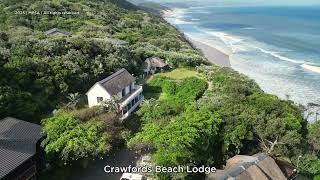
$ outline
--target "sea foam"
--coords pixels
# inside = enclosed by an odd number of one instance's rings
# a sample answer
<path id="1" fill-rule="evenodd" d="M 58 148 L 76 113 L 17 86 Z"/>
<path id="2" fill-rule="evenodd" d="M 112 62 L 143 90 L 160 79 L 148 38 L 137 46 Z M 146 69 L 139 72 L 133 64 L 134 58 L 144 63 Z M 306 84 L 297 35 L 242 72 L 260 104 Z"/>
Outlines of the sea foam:
<path id="1" fill-rule="evenodd" d="M 254 45 L 252 44 L 256 44 L 253 42 L 244 44 L 245 39 L 242 37 L 240 37 L 228 34 L 224 32 L 220 32 L 212 31 L 211 32 L 207 32 L 208 34 L 213 35 L 219 38 L 227 45 L 231 48 L 233 53 L 237 53 L 245 51 L 250 51 L 250 49 L 256 49 L 265 54 L 271 55 L 272 56 L 280 60 L 286 61 L 291 63 L 298 64 L 306 70 L 318 73 L 320 73 L 320 66 L 314 65 L 312 65 L 306 61 L 293 59 L 280 55 L 280 52 L 271 51 Z"/>
<path id="2" fill-rule="evenodd" d="M 212 35 L 217 37 L 227 45 L 231 48 L 232 52 L 235 53 L 248 50 L 247 49 L 243 44 L 240 43 L 245 40 L 240 37 L 235 36 L 228 34 L 224 32 L 208 31 L 207 34 Z"/>
<path id="3" fill-rule="evenodd" d="M 320 66 L 316 66 L 307 64 L 303 64 L 300 66 L 308 70 L 318 73 L 320 73 Z"/>
<path id="4" fill-rule="evenodd" d="M 279 55 L 278 52 L 274 52 L 266 50 L 262 48 L 256 47 L 258 49 L 262 52 L 266 54 L 268 54 L 277 58 L 281 60 L 282 60 L 298 64 L 302 64 L 306 62 L 305 61 L 301 61 L 293 59 L 288 58 L 284 56 Z"/>

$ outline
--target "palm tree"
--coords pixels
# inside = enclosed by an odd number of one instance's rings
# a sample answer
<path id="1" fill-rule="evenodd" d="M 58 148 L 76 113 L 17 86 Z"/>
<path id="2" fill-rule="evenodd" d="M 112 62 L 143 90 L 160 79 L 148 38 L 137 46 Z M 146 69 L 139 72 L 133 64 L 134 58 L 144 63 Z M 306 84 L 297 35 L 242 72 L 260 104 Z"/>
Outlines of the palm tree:
<path id="1" fill-rule="evenodd" d="M 68 108 L 75 110 L 77 106 L 80 101 L 80 99 L 81 95 L 78 93 L 69 93 L 67 97 L 69 101 L 67 105 Z"/>

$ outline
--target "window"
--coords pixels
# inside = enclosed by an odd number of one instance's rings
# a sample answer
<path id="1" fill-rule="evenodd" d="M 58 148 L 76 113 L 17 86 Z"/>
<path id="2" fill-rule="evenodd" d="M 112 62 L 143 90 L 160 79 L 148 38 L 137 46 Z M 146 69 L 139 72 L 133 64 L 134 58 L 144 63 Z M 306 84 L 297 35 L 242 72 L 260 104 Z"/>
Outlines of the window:
<path id="1" fill-rule="evenodd" d="M 131 94 L 132 90 L 132 84 L 130 84 L 129 87 L 129 91 Z"/>
<path id="2" fill-rule="evenodd" d="M 103 97 L 97 97 L 97 103 L 99 103 L 103 102 Z"/>
<path id="3" fill-rule="evenodd" d="M 123 90 L 122 88 L 122 96 L 123 98 L 126 94 L 125 88 L 126 89 L 125 87 Z"/>

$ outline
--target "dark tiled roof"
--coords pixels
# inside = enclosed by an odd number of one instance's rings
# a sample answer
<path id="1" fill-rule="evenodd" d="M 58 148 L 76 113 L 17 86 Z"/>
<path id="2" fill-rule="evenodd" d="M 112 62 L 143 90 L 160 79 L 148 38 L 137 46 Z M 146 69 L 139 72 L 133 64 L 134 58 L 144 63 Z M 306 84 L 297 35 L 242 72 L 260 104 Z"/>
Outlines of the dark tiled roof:
<path id="1" fill-rule="evenodd" d="M 57 28 L 52 28 L 54 29 L 51 29 L 45 32 L 46 35 L 50 35 L 56 33 L 60 33 L 67 36 L 71 35 L 71 33 L 65 31 Z"/>
<path id="2" fill-rule="evenodd" d="M 4 119 L 0 120 L 0 173 L 0 179 L 7 175 L 9 173 L 31 157 L 36 153 L 36 144 L 43 136 L 41 133 L 41 126 L 9 117 Z"/>
<path id="3" fill-rule="evenodd" d="M 143 65 L 147 68 L 152 68 L 150 67 L 158 68 L 156 67 L 162 68 L 168 65 L 165 63 L 164 62 L 161 58 L 157 57 L 150 57 L 152 58 L 147 58 L 145 61 L 145 65 Z"/>
<path id="4" fill-rule="evenodd" d="M 105 88 L 108 93 L 112 96 L 115 95 L 120 92 L 126 87 L 136 80 L 127 70 L 123 68 L 110 76 L 98 82 L 101 86 Z"/>

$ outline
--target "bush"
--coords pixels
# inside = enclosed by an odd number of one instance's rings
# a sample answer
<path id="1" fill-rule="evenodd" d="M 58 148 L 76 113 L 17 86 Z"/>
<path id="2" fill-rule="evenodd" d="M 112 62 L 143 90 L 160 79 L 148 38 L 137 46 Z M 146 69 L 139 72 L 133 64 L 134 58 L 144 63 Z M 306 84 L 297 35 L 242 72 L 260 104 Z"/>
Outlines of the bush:
<path id="1" fill-rule="evenodd" d="M 109 135 L 103 131 L 103 127 L 101 122 L 93 121 L 82 123 L 70 114 L 66 112 L 61 111 L 56 113 L 54 117 L 42 120 L 43 130 L 46 135 L 45 139 L 42 143 L 46 153 L 52 158 L 55 159 L 57 154 L 62 161 L 67 162 L 86 159 L 87 158 L 91 159 L 100 158 L 111 148 Z"/>
<path id="2" fill-rule="evenodd" d="M 171 81 L 165 81 L 162 86 L 163 92 L 169 95 L 175 95 L 177 90 L 176 90 L 177 88 L 175 83 Z"/>
<path id="3" fill-rule="evenodd" d="M 176 96 L 180 101 L 189 102 L 196 100 L 201 97 L 202 93 L 203 94 L 207 87 L 207 85 L 205 81 L 197 78 L 195 77 L 190 77 L 192 78 L 187 78 L 178 84 Z"/>
<path id="4" fill-rule="evenodd" d="M 95 107 L 89 108 L 85 108 L 78 110 L 72 112 L 72 114 L 75 118 L 80 120 L 83 121 L 87 121 L 102 114 L 103 112 L 104 114 L 104 110 L 103 107 L 97 106 Z"/>
<path id="5" fill-rule="evenodd" d="M 300 159 L 299 164 L 295 166 L 299 166 L 299 169 L 302 174 L 313 175 L 315 175 L 320 174 L 320 161 L 317 156 L 311 155 L 305 155 L 301 158 Z"/>

